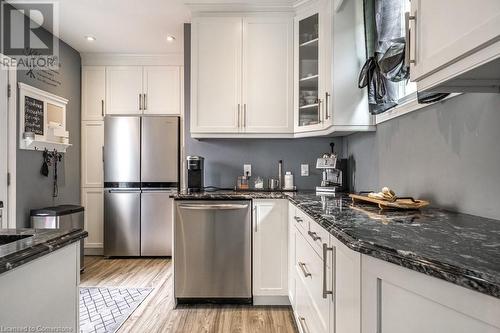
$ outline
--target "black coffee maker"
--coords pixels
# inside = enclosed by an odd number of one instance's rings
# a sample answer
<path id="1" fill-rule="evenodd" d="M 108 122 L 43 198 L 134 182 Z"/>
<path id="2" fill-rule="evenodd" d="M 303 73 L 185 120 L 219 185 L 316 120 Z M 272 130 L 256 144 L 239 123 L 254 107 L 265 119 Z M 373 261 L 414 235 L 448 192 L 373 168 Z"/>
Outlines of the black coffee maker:
<path id="1" fill-rule="evenodd" d="M 187 189 L 188 193 L 199 192 L 203 190 L 204 186 L 204 158 L 200 156 L 187 156 L 187 173 L 188 171 L 187 180 Z"/>

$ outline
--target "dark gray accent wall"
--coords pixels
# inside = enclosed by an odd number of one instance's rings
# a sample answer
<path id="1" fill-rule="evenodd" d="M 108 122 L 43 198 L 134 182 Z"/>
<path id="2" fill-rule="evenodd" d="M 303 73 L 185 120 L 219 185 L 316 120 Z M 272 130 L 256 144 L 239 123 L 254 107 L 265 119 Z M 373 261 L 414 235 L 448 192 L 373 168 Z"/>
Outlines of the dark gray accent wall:
<path id="1" fill-rule="evenodd" d="M 17 70 L 17 80 L 43 90 L 68 99 L 66 121 L 66 128 L 70 133 L 70 141 L 72 145 L 63 156 L 63 161 L 59 164 L 58 173 L 59 194 L 57 198 L 52 198 L 52 181 L 53 169 L 51 166 L 49 177 L 45 177 L 40 174 L 40 170 L 42 162 L 42 152 L 17 149 L 16 204 L 17 214 L 16 226 L 20 228 L 30 226 L 29 214 L 31 209 L 61 204 L 80 204 L 80 143 L 81 139 L 80 118 L 81 102 L 80 98 L 81 92 L 81 59 L 79 53 L 61 40 L 59 48 L 61 67 L 56 77 L 62 83 L 56 86 L 42 82 L 36 78 L 30 77 L 25 70 Z"/>
<path id="2" fill-rule="evenodd" d="M 376 133 L 358 133 L 344 139 L 344 153 L 353 160 L 353 175 L 355 191 L 377 189 L 383 186 L 388 186 L 394 189 L 396 193 L 429 199 L 434 205 L 461 212 L 493 218 L 500 219 L 500 207 L 497 203 L 500 193 L 500 94 L 464 94 L 378 125 Z"/>
<path id="3" fill-rule="evenodd" d="M 252 164 L 252 177 L 260 176 L 267 179 L 271 177 L 277 178 L 278 172 L 278 161 L 283 160 L 284 166 L 283 171 L 293 171 L 295 184 L 299 189 L 313 189 L 321 182 L 321 173 L 315 169 L 316 160 L 321 154 L 330 150 L 329 142 L 336 142 L 336 152 L 341 153 L 342 145 L 341 139 L 323 138 L 283 139 L 212 139 L 196 140 L 191 138 L 190 134 L 190 58 L 191 28 L 190 24 L 185 24 L 184 31 L 185 54 L 184 52 L 185 72 L 185 155 L 200 155 L 205 157 L 205 186 L 235 187 L 237 176 L 243 175 L 243 164 Z M 300 167 L 302 163 L 309 164 L 310 175 L 306 177 L 300 177 Z"/>

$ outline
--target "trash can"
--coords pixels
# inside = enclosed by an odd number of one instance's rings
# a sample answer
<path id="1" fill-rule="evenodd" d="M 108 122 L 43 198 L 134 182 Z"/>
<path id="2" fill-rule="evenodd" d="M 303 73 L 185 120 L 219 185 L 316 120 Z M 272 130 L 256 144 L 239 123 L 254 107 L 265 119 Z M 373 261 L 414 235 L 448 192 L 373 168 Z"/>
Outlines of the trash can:
<path id="1" fill-rule="evenodd" d="M 31 215 L 31 227 L 37 229 L 84 229 L 84 209 L 82 206 L 74 205 L 62 205 L 58 206 L 31 210 L 30 217 Z M 84 271 L 84 242 L 82 238 L 80 242 L 80 271 Z"/>

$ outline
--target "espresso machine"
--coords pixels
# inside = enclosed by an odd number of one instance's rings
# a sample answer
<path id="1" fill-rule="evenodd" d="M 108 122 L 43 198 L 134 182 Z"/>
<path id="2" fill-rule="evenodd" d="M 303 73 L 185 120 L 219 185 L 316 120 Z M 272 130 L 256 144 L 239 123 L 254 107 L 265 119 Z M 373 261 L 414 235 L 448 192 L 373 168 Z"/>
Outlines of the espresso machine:
<path id="1" fill-rule="evenodd" d="M 321 157 L 317 159 L 316 168 L 322 170 L 322 178 L 321 185 L 316 187 L 316 193 L 332 193 L 339 192 L 344 190 L 344 179 L 346 171 L 346 164 L 347 160 L 342 160 L 338 161 L 337 156 L 334 152 L 334 143 L 330 143 L 331 151 L 330 153 L 324 153 Z"/>

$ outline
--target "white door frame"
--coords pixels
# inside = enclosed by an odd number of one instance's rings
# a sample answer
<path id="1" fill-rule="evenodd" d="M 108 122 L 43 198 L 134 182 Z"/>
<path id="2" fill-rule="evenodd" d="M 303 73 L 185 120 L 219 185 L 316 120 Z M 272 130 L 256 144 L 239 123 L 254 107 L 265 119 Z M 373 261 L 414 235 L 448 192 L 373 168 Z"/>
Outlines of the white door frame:
<path id="1" fill-rule="evenodd" d="M 0 228 L 16 228 L 16 155 L 17 149 L 16 144 L 17 130 L 16 132 L 17 124 L 17 67 L 13 61 L 3 61 L 5 60 L 11 60 L 2 54 L 0 54 L 0 59 L 1 63 L 6 65 L 8 72 L 8 83 L 10 86 L 11 95 L 8 99 L 8 113 L 7 117 L 8 145 L 7 150 L 8 160 L 8 164 L 7 168 L 10 175 L 10 183 L 8 187 L 7 202 L 7 211 L 3 214 L 7 217 L 2 219 L 2 224 Z"/>

